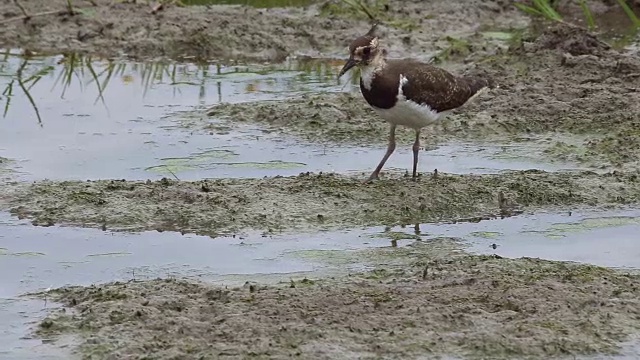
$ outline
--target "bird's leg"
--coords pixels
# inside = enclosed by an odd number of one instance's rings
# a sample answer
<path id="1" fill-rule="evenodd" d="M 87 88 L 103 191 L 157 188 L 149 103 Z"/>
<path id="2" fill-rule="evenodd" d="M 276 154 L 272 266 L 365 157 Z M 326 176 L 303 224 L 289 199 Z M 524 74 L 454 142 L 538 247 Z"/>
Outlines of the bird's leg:
<path id="1" fill-rule="evenodd" d="M 413 145 L 413 173 L 412 178 L 415 180 L 417 176 L 417 172 L 418 156 L 420 148 L 420 129 L 416 129 L 416 136 L 415 141 Z"/>
<path id="2" fill-rule="evenodd" d="M 396 146 L 395 139 L 395 135 L 396 125 L 392 124 L 391 123 L 388 143 L 388 147 L 386 152 L 384 156 L 376 168 L 370 176 L 365 182 L 369 182 L 373 180 L 378 178 L 379 173 L 388 159 L 394 151 Z"/>

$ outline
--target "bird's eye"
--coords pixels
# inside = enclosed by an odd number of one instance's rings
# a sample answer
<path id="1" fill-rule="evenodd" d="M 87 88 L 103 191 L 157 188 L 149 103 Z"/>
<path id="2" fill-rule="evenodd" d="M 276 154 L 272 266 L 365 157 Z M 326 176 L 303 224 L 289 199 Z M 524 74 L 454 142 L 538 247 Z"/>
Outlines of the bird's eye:
<path id="1" fill-rule="evenodd" d="M 363 54 L 365 55 L 369 55 L 371 50 L 369 47 L 367 47 L 363 49 Z"/>

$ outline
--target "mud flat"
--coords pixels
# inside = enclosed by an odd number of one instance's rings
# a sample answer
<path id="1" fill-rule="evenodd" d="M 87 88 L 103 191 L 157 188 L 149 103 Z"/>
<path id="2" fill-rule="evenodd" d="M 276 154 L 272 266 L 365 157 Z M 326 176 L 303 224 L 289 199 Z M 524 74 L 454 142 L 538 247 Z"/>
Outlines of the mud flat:
<path id="1" fill-rule="evenodd" d="M 425 222 L 462 220 L 470 217 L 479 219 L 513 215 L 519 211 L 553 207 L 568 209 L 582 205 L 601 207 L 637 203 L 640 195 L 640 183 L 638 175 L 582 173 L 549 173 L 533 170 L 504 173 L 497 175 L 427 175 L 416 181 L 399 173 L 371 185 L 364 185 L 360 177 L 331 174 L 302 174 L 296 177 L 277 177 L 261 179 L 227 179 L 190 182 L 164 179 L 160 181 L 91 181 L 39 182 L 29 185 L 15 185 L 4 190 L 11 213 L 21 218 L 32 219 L 34 225 L 49 226 L 55 224 L 102 228 L 112 230 L 170 230 L 214 236 L 239 232 L 250 229 L 260 230 L 268 233 L 296 229 L 315 229 L 374 225 L 412 224 Z"/>
<path id="2" fill-rule="evenodd" d="M 367 16 L 346 8 L 338 1 L 319 2 L 307 7 L 293 8 L 258 9 L 245 6 L 168 6 L 155 14 L 151 14 L 151 6 L 142 1 L 130 2 L 107 0 L 95 0 L 96 6 L 87 1 L 73 0 L 77 12 L 71 16 L 66 9 L 67 0 L 40 1 L 36 0 L 20 0 L 21 4 L 32 18 L 26 22 L 21 19 L 22 11 L 10 1 L 0 4 L 0 47 L 19 47 L 38 52 L 78 52 L 108 56 L 128 56 L 137 58 L 164 57 L 176 58 L 195 57 L 208 60 L 229 59 L 281 60 L 290 55 L 326 56 L 339 54 L 342 58 L 344 49 L 352 38 L 368 28 Z M 395 53 L 412 56 L 432 53 L 445 43 L 445 34 L 472 35 L 479 25 L 509 27 L 527 26 L 529 20 L 507 2 L 479 1 L 438 1 L 419 4 L 414 2 L 393 0 L 374 10 L 380 19 L 392 21 L 395 27 L 388 29 L 388 36 L 396 46 L 392 49 Z M 54 11 L 45 17 L 35 15 Z"/>
<path id="3" fill-rule="evenodd" d="M 47 338 L 70 333 L 82 335 L 79 354 L 88 358 L 152 356 L 159 359 L 187 357 L 204 358 L 283 358 L 292 356 L 312 359 L 357 358 L 420 358 L 439 355 L 498 359 L 521 358 L 560 358 L 592 354 L 615 354 L 621 351 L 618 345 L 640 326 L 639 277 L 599 267 L 525 258 L 512 260 L 493 256 L 471 256 L 458 251 L 455 239 L 442 238 L 408 247 L 377 250 L 377 257 L 397 260 L 394 265 L 382 266 L 370 272 L 331 279 L 296 279 L 287 284 L 264 286 L 253 282 L 238 288 L 225 288 L 171 279 L 60 288 L 47 293 L 48 298 L 63 302 L 69 309 L 52 314 L 40 324 L 38 335 Z"/>
<path id="4" fill-rule="evenodd" d="M 383 42 L 394 56 L 428 57 L 437 53 L 444 66 L 463 72 L 490 75 L 501 85 L 458 113 L 443 127 L 423 132 L 429 141 L 506 139 L 524 141 L 537 137 L 551 139 L 548 156 L 587 162 L 605 172 L 573 172 L 509 171 L 491 175 L 452 175 L 425 169 L 417 182 L 400 172 L 386 171 L 381 181 L 364 186 L 363 176 L 305 173 L 298 176 L 249 179 L 130 181 L 37 181 L 31 184 L 0 182 L 0 206 L 40 226 L 63 225 L 100 228 L 108 231 L 127 230 L 180 231 L 215 236 L 253 230 L 274 233 L 363 226 L 472 221 L 551 209 L 606 208 L 638 204 L 640 193 L 637 171 L 640 152 L 637 87 L 640 61 L 626 51 L 612 48 L 582 30 L 556 26 L 537 31 L 508 33 L 510 40 L 498 45 L 479 32 L 478 26 L 511 28 L 528 24 L 528 19 L 516 12 L 507 1 L 434 1 L 427 4 L 391 0 L 385 13 L 395 26 L 384 26 Z M 616 353 L 639 330 L 639 276 L 606 268 L 525 258 L 513 259 L 467 254 L 455 238 L 440 238 L 406 247 L 369 250 L 359 255 L 377 258 L 376 270 L 332 278 L 299 279 L 279 285 L 251 284 L 235 289 L 173 279 L 163 279 L 56 289 L 47 293 L 46 298 L 67 305 L 40 323 L 37 335 L 49 341 L 70 333 L 79 337 L 78 355 L 88 358 L 132 357 L 177 358 L 282 358 L 296 355 L 303 358 L 416 358 L 427 355 L 473 358 L 555 358 Z M 0 5 L 0 46 L 19 47 L 38 52 L 78 51 L 95 55 L 114 56 L 262 60 L 278 60 L 290 55 L 344 56 L 343 46 L 369 26 L 365 19 L 345 13 L 334 1 L 303 8 L 258 9 L 232 6 L 170 7 L 151 15 L 149 5 L 111 1 L 73 2 L 79 11 L 73 16 L 64 11 L 65 0 L 20 2 L 30 14 L 60 9 L 60 13 L 15 22 L 21 11 L 8 1 Z M 371 112 L 358 94 L 318 94 L 284 101 L 225 104 L 183 117 L 183 126 L 207 133 L 220 122 L 249 122 L 305 140 L 383 145 L 388 127 Z"/>

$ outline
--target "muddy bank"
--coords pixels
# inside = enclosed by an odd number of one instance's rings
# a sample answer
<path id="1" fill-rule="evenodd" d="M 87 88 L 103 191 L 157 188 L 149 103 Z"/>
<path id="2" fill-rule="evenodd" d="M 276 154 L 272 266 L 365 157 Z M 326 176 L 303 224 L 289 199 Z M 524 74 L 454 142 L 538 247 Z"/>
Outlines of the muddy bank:
<path id="1" fill-rule="evenodd" d="M 278 286 L 248 285 L 238 288 L 225 288 L 173 279 L 104 284 L 87 287 L 69 287 L 50 291 L 46 297 L 65 304 L 69 310 L 54 313 L 42 322 L 37 330 L 39 336 L 50 339 L 60 334 L 76 333 L 83 340 L 78 350 L 84 356 L 143 357 L 150 354 L 159 359 L 182 357 L 208 358 L 282 358 L 292 356 L 317 359 L 353 358 L 414 358 L 427 355 L 454 355 L 469 358 L 528 358 L 543 359 L 618 352 L 618 344 L 640 327 L 639 315 L 640 277 L 598 267 L 525 258 L 511 260 L 492 256 L 473 256 L 455 251 L 455 239 L 438 239 L 406 248 L 378 249 L 379 255 L 403 260 L 394 265 L 380 266 L 370 272 L 333 279 L 296 279 Z"/>
<path id="2" fill-rule="evenodd" d="M 168 6 L 153 15 L 148 4 L 107 0 L 95 0 L 96 6 L 87 1 L 73 1 L 77 13 L 71 17 L 66 10 L 66 0 L 20 0 L 28 14 L 55 12 L 45 16 L 34 16 L 26 22 L 10 20 L 22 16 L 21 10 L 10 1 L 0 3 L 0 47 L 22 47 L 33 51 L 54 52 L 78 52 L 108 56 L 128 55 L 137 58 L 148 58 L 162 56 L 173 58 L 196 57 L 203 59 L 226 59 L 281 60 L 290 55 L 337 56 L 343 57 L 348 42 L 369 28 L 365 15 L 348 8 L 341 1 L 323 1 L 304 8 L 290 8 L 258 9 L 245 6 Z M 393 25 L 385 31 L 394 46 L 392 50 L 397 54 L 415 56 L 436 51 L 441 46 L 446 46 L 445 35 L 470 36 L 479 25 L 490 27 L 525 27 L 529 20 L 508 4 L 497 1 L 435 1 L 422 4 L 409 1 L 393 0 L 374 10 L 377 17 Z"/>
<path id="3" fill-rule="evenodd" d="M 640 133 L 640 93 L 637 86 L 640 72 L 640 58 L 611 48 L 608 44 L 582 30 L 561 26 L 551 26 L 539 35 L 525 34 L 507 50 L 496 55 L 472 54 L 467 58 L 473 60 L 472 64 L 463 65 L 452 63 L 445 64 L 459 74 L 480 74 L 493 78 L 500 87 L 485 94 L 451 115 L 443 123 L 423 131 L 425 142 L 444 142 L 452 140 L 488 140 L 497 139 L 510 141 L 541 137 L 552 140 L 547 152 L 553 157 L 586 162 L 597 167 L 627 167 L 634 170 L 640 167 Z M 272 131 L 284 132 L 312 141 L 366 144 L 387 142 L 388 125 L 374 114 L 357 90 L 353 93 L 321 94 L 282 101 L 216 105 L 204 116 L 183 119 L 183 125 L 190 128 L 201 128 L 209 131 L 222 121 L 259 123 Z M 398 135 L 403 142 L 410 144 L 413 134 L 411 130 L 399 129 Z M 573 141 L 553 140 L 556 135 L 580 135 L 580 140 Z"/>
<path id="4" fill-rule="evenodd" d="M 581 173 L 548 173 L 537 171 L 520 171 L 491 175 L 471 175 L 425 174 L 416 182 L 404 174 L 386 173 L 383 180 L 368 185 L 362 184 L 365 174 L 357 177 L 332 174 L 302 174 L 298 176 L 257 179 L 221 179 L 190 182 L 164 179 L 160 181 L 70 181 L 58 182 L 42 181 L 27 185 L 15 185 L 4 189 L 6 205 L 15 216 L 32 220 L 35 225 L 48 226 L 56 224 L 95 227 L 112 230 L 172 230 L 213 236 L 245 231 L 252 229 L 269 233 L 287 229 L 309 229 L 380 225 L 407 224 L 509 215 L 524 210 L 542 207 L 605 206 L 636 203 L 640 198 L 640 182 L 637 175 Z"/>

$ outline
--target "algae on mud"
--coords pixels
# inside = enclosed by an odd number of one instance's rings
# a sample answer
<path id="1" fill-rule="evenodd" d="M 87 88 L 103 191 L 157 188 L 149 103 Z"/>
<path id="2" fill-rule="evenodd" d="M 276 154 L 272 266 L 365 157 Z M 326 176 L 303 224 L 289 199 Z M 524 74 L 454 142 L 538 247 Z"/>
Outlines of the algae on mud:
<path id="1" fill-rule="evenodd" d="M 600 267 L 527 258 L 507 259 L 496 256 L 477 256 L 454 251 L 456 239 L 441 238 L 403 248 L 378 249 L 399 260 L 368 272 L 330 279 L 304 279 L 277 286 L 252 285 L 247 287 L 229 288 L 172 279 L 101 284 L 87 287 L 72 286 L 38 294 L 63 303 L 71 311 L 57 311 L 42 322 L 37 330 L 39 336 L 52 340 L 61 334 L 80 334 L 82 341 L 78 351 L 85 357 L 112 355 L 141 357 L 151 354 L 160 359 L 180 357 L 220 358 L 235 357 L 282 358 L 292 356 L 317 359 L 344 358 L 412 358 L 426 355 L 502 359 L 519 358 L 542 359 L 593 354 L 615 354 L 628 335 L 640 329 L 640 277 Z"/>
<path id="2" fill-rule="evenodd" d="M 495 175 L 452 175 L 440 173 L 436 176 L 424 175 L 416 182 L 399 173 L 369 185 L 363 185 L 360 177 L 331 174 L 317 174 L 303 173 L 298 176 L 257 179 L 212 179 L 190 182 L 165 179 L 153 182 L 115 180 L 54 182 L 41 181 L 30 184 L 15 184 L 4 188 L 11 213 L 21 218 L 32 219 L 35 225 L 69 225 L 117 230 L 168 230 L 214 236 L 237 233 L 253 229 L 269 233 L 289 229 L 311 229 L 379 225 L 411 224 L 513 215 L 524 210 L 534 210 L 541 207 L 610 206 L 640 202 L 640 182 L 637 175 L 615 173 L 599 174 L 591 172 L 553 173 L 531 170 L 506 172 Z"/>

